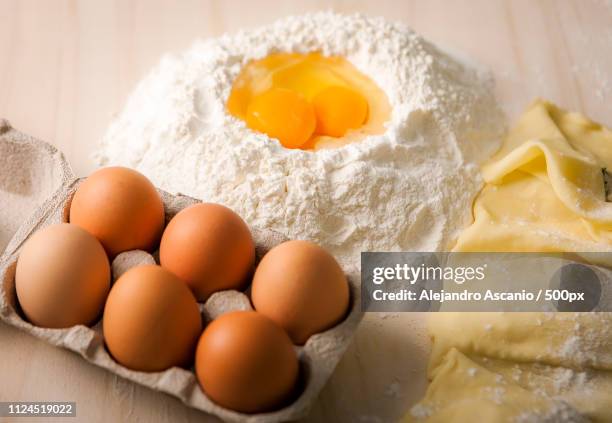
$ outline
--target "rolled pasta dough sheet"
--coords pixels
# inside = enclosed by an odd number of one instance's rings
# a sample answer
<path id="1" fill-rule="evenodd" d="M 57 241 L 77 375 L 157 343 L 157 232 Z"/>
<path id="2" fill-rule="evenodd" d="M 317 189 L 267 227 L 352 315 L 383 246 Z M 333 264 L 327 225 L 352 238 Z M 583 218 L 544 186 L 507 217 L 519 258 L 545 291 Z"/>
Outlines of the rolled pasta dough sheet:
<path id="1" fill-rule="evenodd" d="M 562 367 L 545 365 L 538 363 L 515 363 L 510 361 L 493 359 L 473 355 L 471 359 L 488 370 L 496 374 L 502 375 L 506 379 L 537 395 L 563 401 L 570 405 L 592 422 L 612 422 L 612 372 L 590 369 L 578 370 Z"/>
<path id="2" fill-rule="evenodd" d="M 502 374 L 493 372 L 472 360 L 453 347 L 443 358 L 440 364 L 434 371 L 434 377 L 427 391 L 425 398 L 408 413 L 401 422 L 405 423 L 425 421 L 429 423 L 447 422 L 460 423 L 472 423 L 476 420 L 486 422 L 549 422 L 570 421 L 574 423 L 590 421 L 565 401 L 544 396 L 524 388 Z"/>
<path id="3" fill-rule="evenodd" d="M 612 422 L 612 313 L 500 313 L 437 313 L 430 316 L 429 329 L 433 344 L 429 367 L 430 383 L 425 398 L 406 415 L 406 421 L 437 421 L 472 422 L 476 417 L 481 421 L 501 422 L 551 421 L 558 422 L 594 421 Z M 474 223 L 460 235 L 454 251 L 612 252 L 612 203 L 607 202 L 603 169 L 612 169 L 612 131 L 578 114 L 566 112 L 545 101 L 536 100 L 527 110 L 507 137 L 501 149 L 482 170 L 486 185 L 475 201 L 473 209 Z M 612 264 L 604 253 L 598 257 L 598 264 Z"/>
<path id="4" fill-rule="evenodd" d="M 444 356 L 452 347 L 470 355 L 476 355 L 519 362 L 534 362 L 577 369 L 589 368 L 605 370 L 612 370 L 612 313 L 454 313 L 449 312 L 432 314 L 429 319 L 429 330 L 433 344 L 429 365 L 430 377 L 440 364 Z"/>

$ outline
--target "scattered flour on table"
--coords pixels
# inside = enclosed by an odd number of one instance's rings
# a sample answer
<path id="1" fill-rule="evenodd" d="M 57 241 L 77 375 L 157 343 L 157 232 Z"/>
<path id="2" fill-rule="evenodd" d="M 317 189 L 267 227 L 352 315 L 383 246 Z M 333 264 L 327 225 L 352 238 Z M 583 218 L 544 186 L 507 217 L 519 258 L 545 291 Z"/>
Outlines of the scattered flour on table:
<path id="1" fill-rule="evenodd" d="M 460 229 L 470 222 L 470 204 L 482 185 L 477 165 L 496 149 L 505 124 L 493 94 L 490 74 L 445 53 L 402 24 L 356 15 L 347 16 L 330 13 L 319 13 L 297 17 L 290 17 L 263 28 L 197 42 L 183 54 L 167 55 L 137 87 L 119 116 L 110 126 L 95 157 L 99 165 L 123 165 L 138 169 L 164 189 L 222 203 L 234 209 L 251 225 L 277 230 L 292 238 L 309 239 L 326 246 L 346 266 L 358 264 L 360 250 L 413 250 L 430 251 L 448 249 Z M 284 149 L 276 140 L 249 130 L 243 122 L 227 114 L 225 105 L 233 80 L 247 62 L 275 52 L 315 52 L 344 56 L 385 91 L 393 110 L 385 133 L 337 149 L 314 152 Z"/>

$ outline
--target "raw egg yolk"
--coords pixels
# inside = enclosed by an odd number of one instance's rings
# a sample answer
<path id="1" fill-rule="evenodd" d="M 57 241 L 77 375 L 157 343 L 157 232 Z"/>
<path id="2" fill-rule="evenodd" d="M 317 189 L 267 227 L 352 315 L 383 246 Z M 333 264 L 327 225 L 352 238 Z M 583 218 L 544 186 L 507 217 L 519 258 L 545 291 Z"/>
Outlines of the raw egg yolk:
<path id="1" fill-rule="evenodd" d="M 273 53 L 261 59 L 253 60 L 244 65 L 235 79 L 226 105 L 229 113 L 245 122 L 248 127 L 278 140 L 285 148 L 315 151 L 322 149 L 338 148 L 371 135 L 382 134 L 386 130 L 385 125 L 390 116 L 391 108 L 386 95 L 368 76 L 363 74 L 345 58 L 337 56 L 325 56 L 318 52 L 304 53 Z"/>
<path id="2" fill-rule="evenodd" d="M 360 128 L 367 119 L 368 109 L 368 104 L 365 98 L 360 94 L 354 90 L 343 86 L 331 86 L 319 92 L 314 98 L 313 101 L 316 117 L 316 134 L 337 137 L 341 137 L 345 135 L 348 130 Z"/>
<path id="3" fill-rule="evenodd" d="M 247 109 L 246 122 L 250 128 L 278 139 L 285 148 L 301 148 L 310 138 L 314 132 L 317 122 L 313 106 L 300 94 L 292 90 L 281 88 L 273 88 L 253 98 Z"/>

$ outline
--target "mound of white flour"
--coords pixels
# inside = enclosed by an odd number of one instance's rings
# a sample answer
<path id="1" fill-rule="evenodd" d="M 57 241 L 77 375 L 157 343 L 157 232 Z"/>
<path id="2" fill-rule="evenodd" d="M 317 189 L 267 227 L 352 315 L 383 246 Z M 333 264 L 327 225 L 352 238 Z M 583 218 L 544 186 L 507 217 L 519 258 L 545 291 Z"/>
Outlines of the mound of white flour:
<path id="1" fill-rule="evenodd" d="M 123 165 L 139 169 L 161 188 L 228 205 L 252 225 L 278 230 L 292 238 L 309 239 L 324 245 L 347 266 L 359 263 L 359 251 L 412 250 L 430 251 L 448 249 L 460 229 L 469 223 L 471 201 L 481 186 L 477 163 L 495 151 L 504 123 L 492 93 L 492 81 L 489 75 L 444 53 L 404 25 L 366 17 L 323 13 L 287 18 L 264 28 L 198 42 L 182 54 L 168 56 L 137 86 L 119 117 L 111 124 L 96 156 L 99 165 Z M 362 72 L 370 76 L 387 95 L 393 110 L 385 133 L 337 149 L 314 152 L 284 149 L 277 141 L 247 128 L 243 122 L 227 114 L 225 105 L 233 81 L 244 64 L 277 51 L 306 53 L 320 50 L 323 54 L 344 56 Z"/>

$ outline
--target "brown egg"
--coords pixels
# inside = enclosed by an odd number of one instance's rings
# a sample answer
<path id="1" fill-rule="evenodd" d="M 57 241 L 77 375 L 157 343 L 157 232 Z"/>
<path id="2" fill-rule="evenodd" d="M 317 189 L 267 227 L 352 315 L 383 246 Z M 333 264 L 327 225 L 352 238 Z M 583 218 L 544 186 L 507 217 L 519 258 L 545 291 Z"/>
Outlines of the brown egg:
<path id="1" fill-rule="evenodd" d="M 101 313 L 110 287 L 110 265 L 102 245 L 90 234 L 81 228 L 68 224 L 56 224 L 40 230 L 27 240 L 19 255 L 16 268 L 15 281 L 17 297 L 22 310 L 29 321 L 38 326 L 52 328 L 65 328 L 80 324 L 88 325 L 94 322 Z"/>
<path id="2" fill-rule="evenodd" d="M 151 251 L 156 248 L 163 230 L 164 222 L 164 207 L 160 196 L 151 182 L 144 176 L 138 172 L 127 168 L 117 167 L 109 167 L 98 170 L 88 177 L 78 188 L 73 197 L 70 209 L 70 222 L 82 227 L 100 240 L 109 255 L 113 257 L 124 251 L 137 249 Z"/>
<path id="3" fill-rule="evenodd" d="M 190 206 L 182 210 L 171 220 L 163 234 L 160 246 L 160 264 L 175 274 L 189 285 L 199 301 L 205 301 L 211 293 L 222 290 L 244 288 L 253 267 L 255 256 L 255 248 L 248 226 L 238 215 L 228 208 L 218 204 L 204 203 Z"/>
<path id="4" fill-rule="evenodd" d="M 196 345 L 202 330 L 201 316 L 195 298 L 186 285 L 170 272 L 156 265 L 143 265 L 131 269 L 118 279 L 111 290 L 104 310 L 103 329 L 106 344 L 112 356 L 121 364 L 130 369 L 142 371 L 161 371 L 174 366 L 187 366 L 192 363 Z"/>
<path id="5" fill-rule="evenodd" d="M 311 335 L 325 330 L 335 325 L 345 316 L 349 303 L 349 289 L 345 275 L 336 260 L 324 249 L 313 243 L 305 241 L 289 241 L 276 246 L 265 255 L 256 269 L 252 286 L 252 301 L 256 310 L 265 315 L 287 331 L 293 342 L 299 345 L 304 344 Z"/>
<path id="6" fill-rule="evenodd" d="M 270 411 L 280 407 L 294 394 L 299 371 L 298 359 L 290 340 L 286 333 L 265 316 L 255 312 L 238 311 L 225 314 L 219 317 L 207 326 L 199 341 L 196 354 L 196 374 L 201 386 L 210 399 L 222 406 L 239 412 L 252 413 Z"/>

